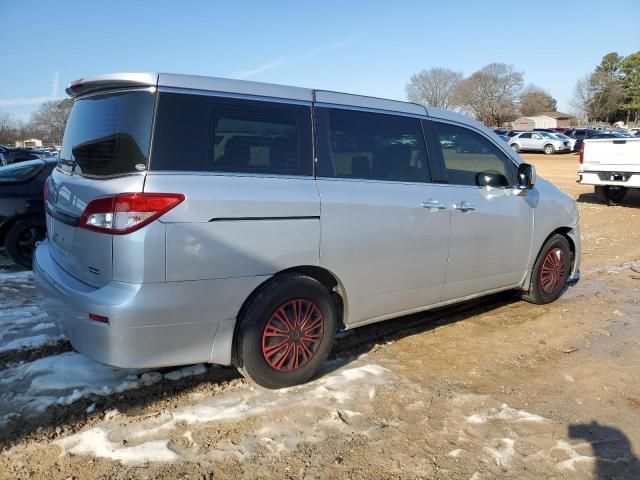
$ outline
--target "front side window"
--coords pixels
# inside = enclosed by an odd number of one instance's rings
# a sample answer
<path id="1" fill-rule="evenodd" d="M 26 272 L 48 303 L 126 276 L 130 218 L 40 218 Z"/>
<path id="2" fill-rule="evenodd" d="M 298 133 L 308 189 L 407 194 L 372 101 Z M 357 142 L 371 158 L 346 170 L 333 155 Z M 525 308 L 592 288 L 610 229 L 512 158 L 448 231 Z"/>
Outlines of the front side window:
<path id="1" fill-rule="evenodd" d="M 320 133 L 319 146 L 320 162 L 328 160 L 333 168 L 326 171 L 327 176 L 342 178 L 411 182 L 429 182 L 429 176 L 426 152 L 420 121 L 415 118 L 342 109 L 331 109 L 319 108 L 317 112 Z"/>
<path id="2" fill-rule="evenodd" d="M 150 169 L 154 171 L 168 170 L 183 171 L 228 172 L 279 175 L 311 175 L 313 167 L 311 144 L 310 108 L 306 106 L 201 95 L 161 92 L 159 102 L 154 135 L 153 156 Z"/>
<path id="3" fill-rule="evenodd" d="M 444 123 L 435 122 L 434 127 L 440 146 L 447 173 L 448 183 L 461 185 L 505 187 L 513 184 L 515 174 L 513 164 L 500 149 L 485 137 L 467 128 Z"/>
<path id="4" fill-rule="evenodd" d="M 75 101 L 66 127 L 59 160 L 60 167 L 64 170 L 87 176 L 111 176 L 143 171 L 147 168 L 150 138 L 155 95 L 148 91 L 127 91 L 129 92 L 108 93 L 82 98 Z"/>

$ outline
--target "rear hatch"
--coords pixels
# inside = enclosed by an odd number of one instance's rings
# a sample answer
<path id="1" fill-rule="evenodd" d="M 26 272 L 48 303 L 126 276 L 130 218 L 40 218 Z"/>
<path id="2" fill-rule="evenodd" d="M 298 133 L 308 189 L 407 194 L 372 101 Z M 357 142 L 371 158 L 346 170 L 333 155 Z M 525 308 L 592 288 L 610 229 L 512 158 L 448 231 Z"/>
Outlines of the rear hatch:
<path id="1" fill-rule="evenodd" d="M 47 227 L 52 256 L 58 265 L 73 276 L 90 285 L 97 287 L 103 286 L 112 279 L 112 235 L 77 227 L 81 217 L 89 203 L 99 197 L 127 192 L 142 192 L 148 163 L 155 97 L 154 88 L 138 89 L 100 92 L 76 99 L 67 124 L 58 166 L 51 175 L 47 187 Z"/>
<path id="2" fill-rule="evenodd" d="M 640 138 L 620 138 L 616 139 L 588 139 L 584 141 L 584 152 L 582 170 L 589 171 L 623 172 L 636 173 L 640 173 Z"/>

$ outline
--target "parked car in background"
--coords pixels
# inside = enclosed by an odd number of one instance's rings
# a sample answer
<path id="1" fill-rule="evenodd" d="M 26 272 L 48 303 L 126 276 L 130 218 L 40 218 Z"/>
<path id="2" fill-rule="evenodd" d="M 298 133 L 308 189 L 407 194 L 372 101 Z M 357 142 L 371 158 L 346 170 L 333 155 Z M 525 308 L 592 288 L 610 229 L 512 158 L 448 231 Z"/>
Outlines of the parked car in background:
<path id="1" fill-rule="evenodd" d="M 510 141 L 510 137 L 509 137 L 506 135 L 498 135 L 502 140 L 508 143 Z"/>
<path id="2" fill-rule="evenodd" d="M 603 134 L 601 138 L 591 137 L 583 142 L 580 158 L 580 164 L 578 172 L 578 184 L 594 185 L 596 197 L 601 202 L 612 204 L 621 202 L 629 189 L 640 189 L 640 138 L 611 136 L 604 136 L 612 134 Z"/>
<path id="3" fill-rule="evenodd" d="M 558 127 L 550 129 L 552 130 L 559 133 L 566 135 L 570 128 L 564 127 Z"/>
<path id="4" fill-rule="evenodd" d="M 17 264 L 27 268 L 31 267 L 33 253 L 36 242 L 43 240 L 46 233 L 45 214 L 43 196 L 44 186 L 47 179 L 56 165 L 56 161 L 52 160 L 35 159 L 11 164 L 0 168 L 0 243 L 4 246 L 9 257 Z"/>
<path id="5" fill-rule="evenodd" d="M 521 133 L 524 133 L 524 131 L 516 130 L 510 130 L 505 134 L 509 137 L 512 137 Z"/>
<path id="6" fill-rule="evenodd" d="M 571 129 L 565 134 L 568 136 L 575 139 L 576 141 L 574 148 L 577 151 L 581 149 L 582 143 L 584 139 L 592 137 L 592 136 L 601 134 L 602 132 L 598 130 L 592 129 Z"/>
<path id="7" fill-rule="evenodd" d="M 4 158 L 5 163 L 10 164 L 30 160 L 37 159 L 41 157 L 27 149 L 18 148 L 14 148 L 0 147 L 0 152 Z"/>
<path id="8" fill-rule="evenodd" d="M 548 303 L 558 298 L 567 284 L 577 281 L 580 261 L 580 239 L 576 201 L 542 178 L 536 180 L 535 170 L 479 122 L 453 112 L 402 102 L 340 93 L 226 79 L 167 74 L 117 74 L 75 81 L 66 91 L 75 99 L 65 132 L 60 161 L 49 180 L 46 201 L 48 238 L 35 251 L 34 274 L 49 313 L 77 350 L 101 362 L 119 367 L 156 367 L 203 362 L 236 365 L 242 373 L 264 387 L 277 388 L 305 382 L 317 374 L 333 346 L 336 332 L 505 290 L 517 289 L 530 303 Z M 210 141 L 220 135 L 232 135 L 217 155 Z"/>
<path id="9" fill-rule="evenodd" d="M 565 141 L 569 142 L 569 146 L 571 151 L 575 151 L 576 139 L 574 139 L 563 134 L 558 132 L 555 132 L 551 134 L 564 142 Z"/>
<path id="10" fill-rule="evenodd" d="M 548 155 L 556 153 L 569 152 L 571 148 L 568 141 L 562 140 L 558 138 L 553 134 L 546 132 L 536 131 L 526 132 L 514 136 L 510 139 L 509 144 L 516 152 L 525 151 L 541 151 Z"/>
<path id="11" fill-rule="evenodd" d="M 493 129 L 496 134 L 499 135 L 506 135 L 509 131 L 508 129 L 496 128 L 497 129 Z"/>

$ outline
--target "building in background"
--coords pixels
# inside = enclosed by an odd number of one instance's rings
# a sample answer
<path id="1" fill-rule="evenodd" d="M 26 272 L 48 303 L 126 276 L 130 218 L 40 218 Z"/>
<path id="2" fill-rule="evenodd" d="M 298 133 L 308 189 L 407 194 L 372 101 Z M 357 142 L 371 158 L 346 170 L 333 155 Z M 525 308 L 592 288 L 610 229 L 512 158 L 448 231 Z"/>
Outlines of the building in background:
<path id="1" fill-rule="evenodd" d="M 574 119 L 572 115 L 567 114 L 560 112 L 546 112 L 533 116 L 521 117 L 515 120 L 513 124 L 513 130 L 532 130 L 535 128 L 555 128 L 570 127 Z"/>
<path id="2" fill-rule="evenodd" d="M 33 138 L 29 138 L 31 139 L 27 139 L 15 142 L 15 147 L 18 148 L 41 148 L 43 144 L 42 140 Z"/>

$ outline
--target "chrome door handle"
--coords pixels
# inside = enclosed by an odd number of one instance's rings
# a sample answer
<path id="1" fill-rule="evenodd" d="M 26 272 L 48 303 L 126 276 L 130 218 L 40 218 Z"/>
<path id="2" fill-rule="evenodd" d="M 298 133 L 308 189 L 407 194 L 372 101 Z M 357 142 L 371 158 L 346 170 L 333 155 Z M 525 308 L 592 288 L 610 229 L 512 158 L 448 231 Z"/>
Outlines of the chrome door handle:
<path id="1" fill-rule="evenodd" d="M 431 209 L 440 210 L 446 209 L 447 207 L 446 205 L 436 200 L 429 199 L 429 200 L 421 202 L 422 207 Z"/>
<path id="2" fill-rule="evenodd" d="M 464 212 L 471 211 L 475 211 L 476 207 L 468 202 L 464 201 L 463 201 L 458 204 L 453 204 L 453 208 L 460 211 Z"/>

